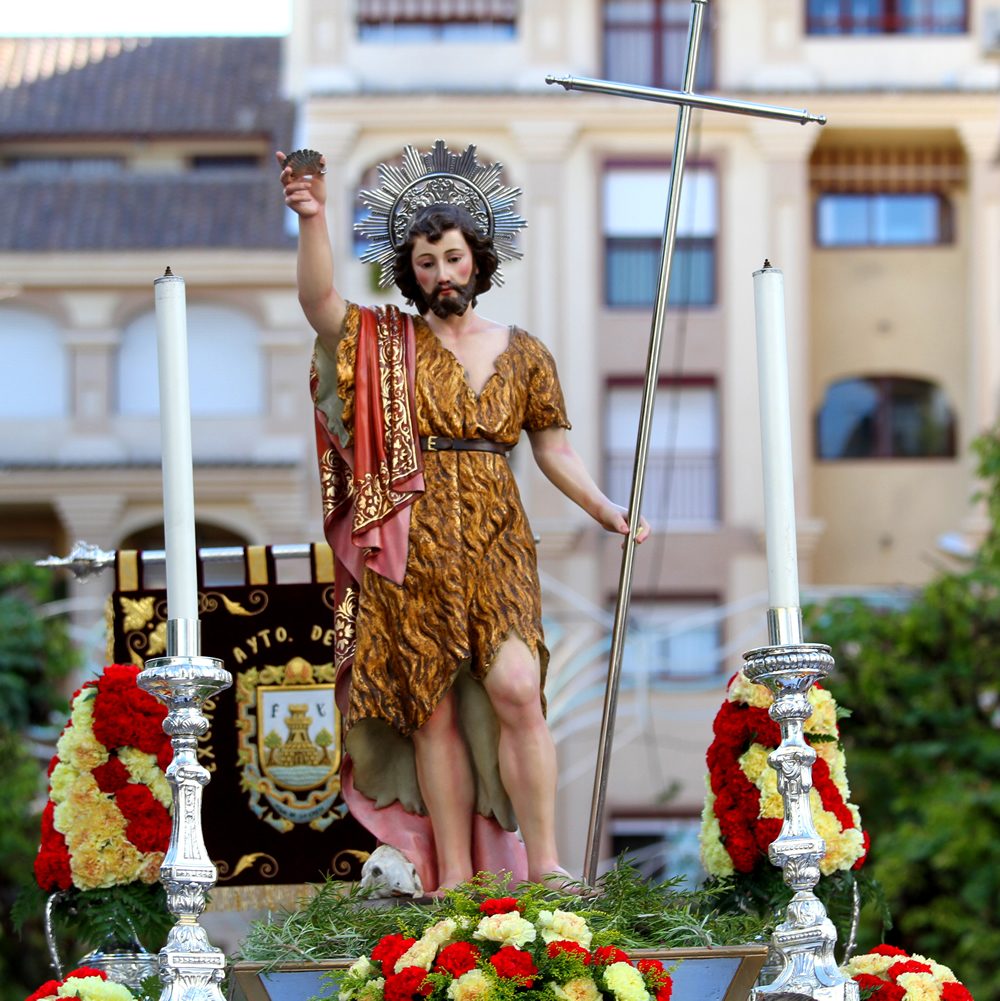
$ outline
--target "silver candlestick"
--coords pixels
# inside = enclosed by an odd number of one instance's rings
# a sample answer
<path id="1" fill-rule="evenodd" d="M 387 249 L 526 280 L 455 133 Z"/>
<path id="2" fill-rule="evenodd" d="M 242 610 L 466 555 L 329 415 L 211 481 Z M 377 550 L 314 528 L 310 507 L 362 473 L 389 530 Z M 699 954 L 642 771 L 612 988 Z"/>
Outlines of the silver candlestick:
<path id="1" fill-rule="evenodd" d="M 231 675 L 217 658 L 199 656 L 199 620 L 168 619 L 167 656 L 147 660 L 145 670 L 138 675 L 137 685 L 165 703 L 170 711 L 162 726 L 171 737 L 174 757 L 166 773 L 173 792 L 173 812 L 170 844 L 159 873 L 166 890 L 169 910 L 177 919 L 159 956 L 159 973 L 163 986 L 161 1001 L 224 1001 L 219 985 L 224 977 L 226 958 L 222 950 L 212 946 L 198 919 L 207 904 L 207 892 L 216 884 L 217 872 L 206 851 L 202 828 L 202 792 L 211 775 L 197 760 L 197 741 L 209 730 L 209 723 L 202 710 L 204 701 L 233 684 Z"/>
<path id="2" fill-rule="evenodd" d="M 750 998 L 765 1001 L 771 994 L 783 992 L 803 993 L 820 1001 L 859 1001 L 859 985 L 838 970 L 834 953 L 837 937 L 836 929 L 813 890 L 820 877 L 820 863 L 826 852 L 825 840 L 817 833 L 811 810 L 812 767 L 818 755 L 804 738 L 804 725 L 814 710 L 806 695 L 815 682 L 826 676 L 835 665 L 828 646 L 802 643 L 801 611 L 797 608 L 773 608 L 767 613 L 771 646 L 745 652 L 744 674 L 753 682 L 766 686 L 775 698 L 768 715 L 781 726 L 781 743 L 767 758 L 777 775 L 777 785 L 784 803 L 784 819 L 779 837 L 769 846 L 769 861 L 782 869 L 785 882 L 795 892 L 782 923 L 776 928 L 771 945 L 783 966 L 774 983 L 754 990 Z"/>

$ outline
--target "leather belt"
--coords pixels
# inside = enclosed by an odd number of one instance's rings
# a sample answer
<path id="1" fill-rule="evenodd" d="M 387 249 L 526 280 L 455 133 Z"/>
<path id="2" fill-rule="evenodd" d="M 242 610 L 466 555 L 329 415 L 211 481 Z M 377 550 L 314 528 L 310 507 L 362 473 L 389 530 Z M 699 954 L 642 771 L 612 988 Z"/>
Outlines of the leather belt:
<path id="1" fill-rule="evenodd" d="M 474 451 L 507 454 L 514 446 L 486 439 L 461 439 L 439 436 L 421 436 L 419 440 L 422 451 L 432 452 L 445 451 Z"/>

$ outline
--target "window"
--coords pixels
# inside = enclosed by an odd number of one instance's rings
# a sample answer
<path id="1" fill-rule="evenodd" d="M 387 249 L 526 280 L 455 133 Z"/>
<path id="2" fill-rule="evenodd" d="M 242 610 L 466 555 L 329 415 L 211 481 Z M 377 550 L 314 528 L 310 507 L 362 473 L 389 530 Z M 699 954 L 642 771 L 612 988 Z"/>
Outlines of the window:
<path id="1" fill-rule="evenodd" d="M 604 173 L 603 208 L 603 226 L 605 238 L 605 301 L 608 306 L 620 308 L 650 307 L 654 303 L 659 271 L 663 224 L 665 216 L 670 172 L 665 166 L 609 166 Z M 718 223 L 716 171 L 709 167 L 692 167 L 685 171 L 668 304 L 674 306 L 707 306 L 715 303 L 715 246 Z"/>
<path id="2" fill-rule="evenodd" d="M 652 679 L 673 678 L 695 679 L 714 676 L 720 672 L 720 626 L 717 600 L 651 600 L 637 597 L 631 604 L 629 641 L 623 668 L 632 673 L 642 670 Z"/>
<path id="3" fill-rule="evenodd" d="M 192 415 L 196 417 L 223 417 L 259 415 L 263 404 L 263 372 L 257 325 L 247 315 L 227 307 L 196 304 L 188 307 L 189 356 Z M 147 313 L 131 323 L 125 330 L 118 356 L 118 407 L 121 414 L 132 416 L 158 416 L 159 410 L 157 351 L 155 314 Z"/>
<path id="4" fill-rule="evenodd" d="M 515 35 L 517 0 L 358 0 L 358 29 L 360 38 L 367 41 L 390 43 L 423 43 L 437 41 L 477 42 L 492 42 L 512 39 Z"/>
<path id="5" fill-rule="evenodd" d="M 831 193 L 821 194 L 816 203 L 816 237 L 818 245 L 825 247 L 868 246 L 925 246 L 949 242 L 951 238 L 950 202 L 938 193 L 877 193 L 873 194 Z"/>
<path id="6" fill-rule="evenodd" d="M 715 385 L 672 385 L 662 379 L 655 405 L 642 511 L 653 526 L 663 530 L 695 530 L 713 527 L 719 520 L 718 481 L 718 421 Z M 628 505 L 642 395 L 641 384 L 620 384 L 609 387 L 605 432 L 607 493 L 617 504 Z"/>
<path id="7" fill-rule="evenodd" d="M 682 87 L 686 56 L 691 4 L 685 0 L 604 0 L 605 77 L 618 82 L 677 90 Z M 705 90 L 711 86 L 713 73 L 711 37 L 707 23 L 703 30 L 696 79 L 696 89 Z"/>
<path id="8" fill-rule="evenodd" d="M 807 0 L 807 30 L 810 34 L 831 35 L 862 34 L 953 34 L 968 31 L 967 0 Z"/>
<path id="9" fill-rule="evenodd" d="M 40 419 L 63 417 L 68 411 L 68 361 L 59 326 L 46 316 L 23 309 L 0 306 L 0 419 Z"/>
<path id="10" fill-rule="evenodd" d="M 838 381 L 829 386 L 817 417 L 817 455 L 821 459 L 951 457 L 955 455 L 956 430 L 954 414 L 942 389 L 932 382 L 910 378 L 872 376 Z"/>

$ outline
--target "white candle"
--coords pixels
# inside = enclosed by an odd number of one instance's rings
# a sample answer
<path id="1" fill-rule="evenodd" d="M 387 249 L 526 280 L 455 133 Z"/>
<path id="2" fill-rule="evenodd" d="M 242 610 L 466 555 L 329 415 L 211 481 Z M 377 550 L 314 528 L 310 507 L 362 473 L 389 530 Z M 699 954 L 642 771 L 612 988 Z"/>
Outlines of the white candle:
<path id="1" fill-rule="evenodd" d="M 157 326 L 164 519 L 168 619 L 198 620 L 198 604 L 189 379 L 186 316 L 185 285 L 183 278 L 172 275 L 168 274 L 153 281 Z M 168 650 L 168 655 L 193 654 L 192 650 Z"/>
<path id="2" fill-rule="evenodd" d="M 765 262 L 765 268 L 753 272 L 759 384 L 769 605 L 773 608 L 798 608 L 800 601 L 799 595 L 787 351 L 782 272 Z"/>

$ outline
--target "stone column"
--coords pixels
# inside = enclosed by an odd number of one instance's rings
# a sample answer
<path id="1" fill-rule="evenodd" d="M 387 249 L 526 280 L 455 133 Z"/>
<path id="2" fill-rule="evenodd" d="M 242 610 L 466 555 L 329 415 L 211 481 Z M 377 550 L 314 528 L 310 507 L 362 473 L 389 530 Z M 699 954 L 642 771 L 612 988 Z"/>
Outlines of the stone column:
<path id="1" fill-rule="evenodd" d="M 113 438 L 111 418 L 116 406 L 112 397 L 114 384 L 114 354 L 120 342 L 120 333 L 114 322 L 121 295 L 108 292 L 66 292 L 61 297 L 69 322 L 64 338 L 70 354 L 72 417 L 72 437 L 63 447 L 59 459 L 68 462 L 120 462 L 124 456 L 122 446 Z"/>

